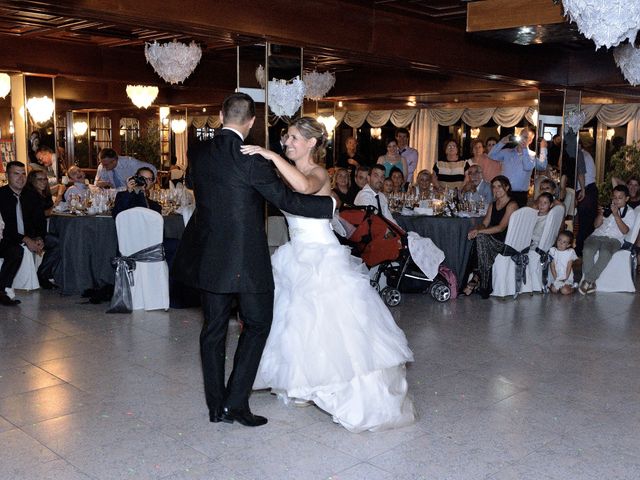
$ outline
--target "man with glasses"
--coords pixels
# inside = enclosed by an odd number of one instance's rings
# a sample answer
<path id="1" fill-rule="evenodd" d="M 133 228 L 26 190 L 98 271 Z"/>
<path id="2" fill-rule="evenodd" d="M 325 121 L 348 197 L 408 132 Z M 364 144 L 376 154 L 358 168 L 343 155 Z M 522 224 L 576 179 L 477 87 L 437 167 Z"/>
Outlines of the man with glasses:
<path id="1" fill-rule="evenodd" d="M 115 198 L 112 214 L 114 218 L 121 212 L 130 208 L 139 207 L 149 208 L 161 214 L 162 208 L 160 204 L 148 198 L 149 193 L 155 182 L 155 174 L 149 167 L 141 167 L 136 171 L 135 175 L 131 176 L 127 181 L 127 190 L 118 193 Z"/>
<path id="2" fill-rule="evenodd" d="M 136 171 L 143 167 L 150 169 L 155 178 L 157 171 L 153 165 L 128 156 L 119 156 L 116 151 L 110 148 L 105 148 L 100 151 L 98 156 L 100 163 L 98 167 L 94 183 L 97 186 L 103 188 L 112 188 L 121 189 L 127 186 L 128 180 L 134 175 Z"/>

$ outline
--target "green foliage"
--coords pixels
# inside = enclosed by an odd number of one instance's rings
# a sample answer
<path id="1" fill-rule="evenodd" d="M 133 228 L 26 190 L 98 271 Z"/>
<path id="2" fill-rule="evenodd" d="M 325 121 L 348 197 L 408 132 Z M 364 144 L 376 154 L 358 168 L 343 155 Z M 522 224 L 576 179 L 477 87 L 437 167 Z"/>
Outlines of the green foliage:
<path id="1" fill-rule="evenodd" d="M 155 120 L 148 120 L 146 128 L 142 130 L 139 137 L 131 140 L 122 145 L 123 155 L 131 156 L 137 159 L 151 164 L 159 168 L 160 166 L 160 146 L 159 123 Z"/>
<path id="2" fill-rule="evenodd" d="M 609 202 L 612 194 L 612 178 L 614 177 L 622 180 L 626 182 L 630 177 L 634 176 L 640 179 L 640 142 L 634 142 L 633 144 L 624 146 L 611 157 L 609 168 L 605 175 L 605 181 L 598 186 L 599 194 L 599 200 L 601 204 L 605 204 Z"/>

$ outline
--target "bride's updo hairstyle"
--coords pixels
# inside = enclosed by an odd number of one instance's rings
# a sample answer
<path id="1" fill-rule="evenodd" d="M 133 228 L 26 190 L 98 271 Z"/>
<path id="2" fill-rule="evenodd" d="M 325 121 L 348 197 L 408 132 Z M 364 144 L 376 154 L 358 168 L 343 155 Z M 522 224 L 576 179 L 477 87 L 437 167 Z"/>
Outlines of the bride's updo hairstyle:
<path id="1" fill-rule="evenodd" d="M 312 138 L 316 138 L 316 144 L 312 150 L 312 158 L 315 163 L 319 163 L 326 157 L 326 145 L 328 138 L 327 131 L 323 124 L 322 124 L 312 117 L 305 116 L 298 118 L 288 126 L 297 128 L 303 137 L 308 140 Z"/>

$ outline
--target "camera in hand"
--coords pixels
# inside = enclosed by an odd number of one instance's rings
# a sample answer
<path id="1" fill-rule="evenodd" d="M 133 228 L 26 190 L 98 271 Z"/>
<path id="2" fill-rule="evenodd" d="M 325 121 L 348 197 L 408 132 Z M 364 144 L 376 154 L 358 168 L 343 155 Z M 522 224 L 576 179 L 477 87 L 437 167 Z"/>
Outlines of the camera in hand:
<path id="1" fill-rule="evenodd" d="M 609 217 L 612 213 L 611 207 L 608 205 L 603 207 L 603 216 L 605 217 Z"/>
<path id="2" fill-rule="evenodd" d="M 130 178 L 135 181 L 134 182 L 136 186 L 144 187 L 145 186 L 147 181 L 145 177 L 141 175 L 135 175 Z"/>

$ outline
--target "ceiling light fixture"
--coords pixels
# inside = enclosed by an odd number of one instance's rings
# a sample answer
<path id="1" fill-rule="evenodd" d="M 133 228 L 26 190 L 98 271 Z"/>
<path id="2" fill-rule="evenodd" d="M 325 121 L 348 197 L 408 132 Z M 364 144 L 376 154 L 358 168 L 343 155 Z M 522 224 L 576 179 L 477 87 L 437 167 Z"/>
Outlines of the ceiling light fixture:
<path id="1" fill-rule="evenodd" d="M 11 80 L 9 75 L 5 73 L 0 73 L 0 98 L 4 98 L 10 93 L 11 89 Z"/>
<path id="2" fill-rule="evenodd" d="M 33 120 L 37 123 L 42 123 L 48 121 L 52 117 L 55 105 L 52 99 L 47 96 L 41 97 L 33 97 L 29 99 L 26 104 L 26 108 Z"/>
<path id="3" fill-rule="evenodd" d="M 127 95 L 135 105 L 139 108 L 146 108 L 150 106 L 156 98 L 159 92 L 158 87 L 154 86 L 132 85 L 127 85 L 126 90 Z"/>
<path id="4" fill-rule="evenodd" d="M 162 44 L 155 42 L 145 44 L 145 57 L 148 63 L 150 63 L 158 75 L 166 81 L 172 84 L 181 83 L 193 72 L 201 59 L 202 55 L 202 49 L 193 41 L 188 45 L 184 43 L 175 41 Z"/>

